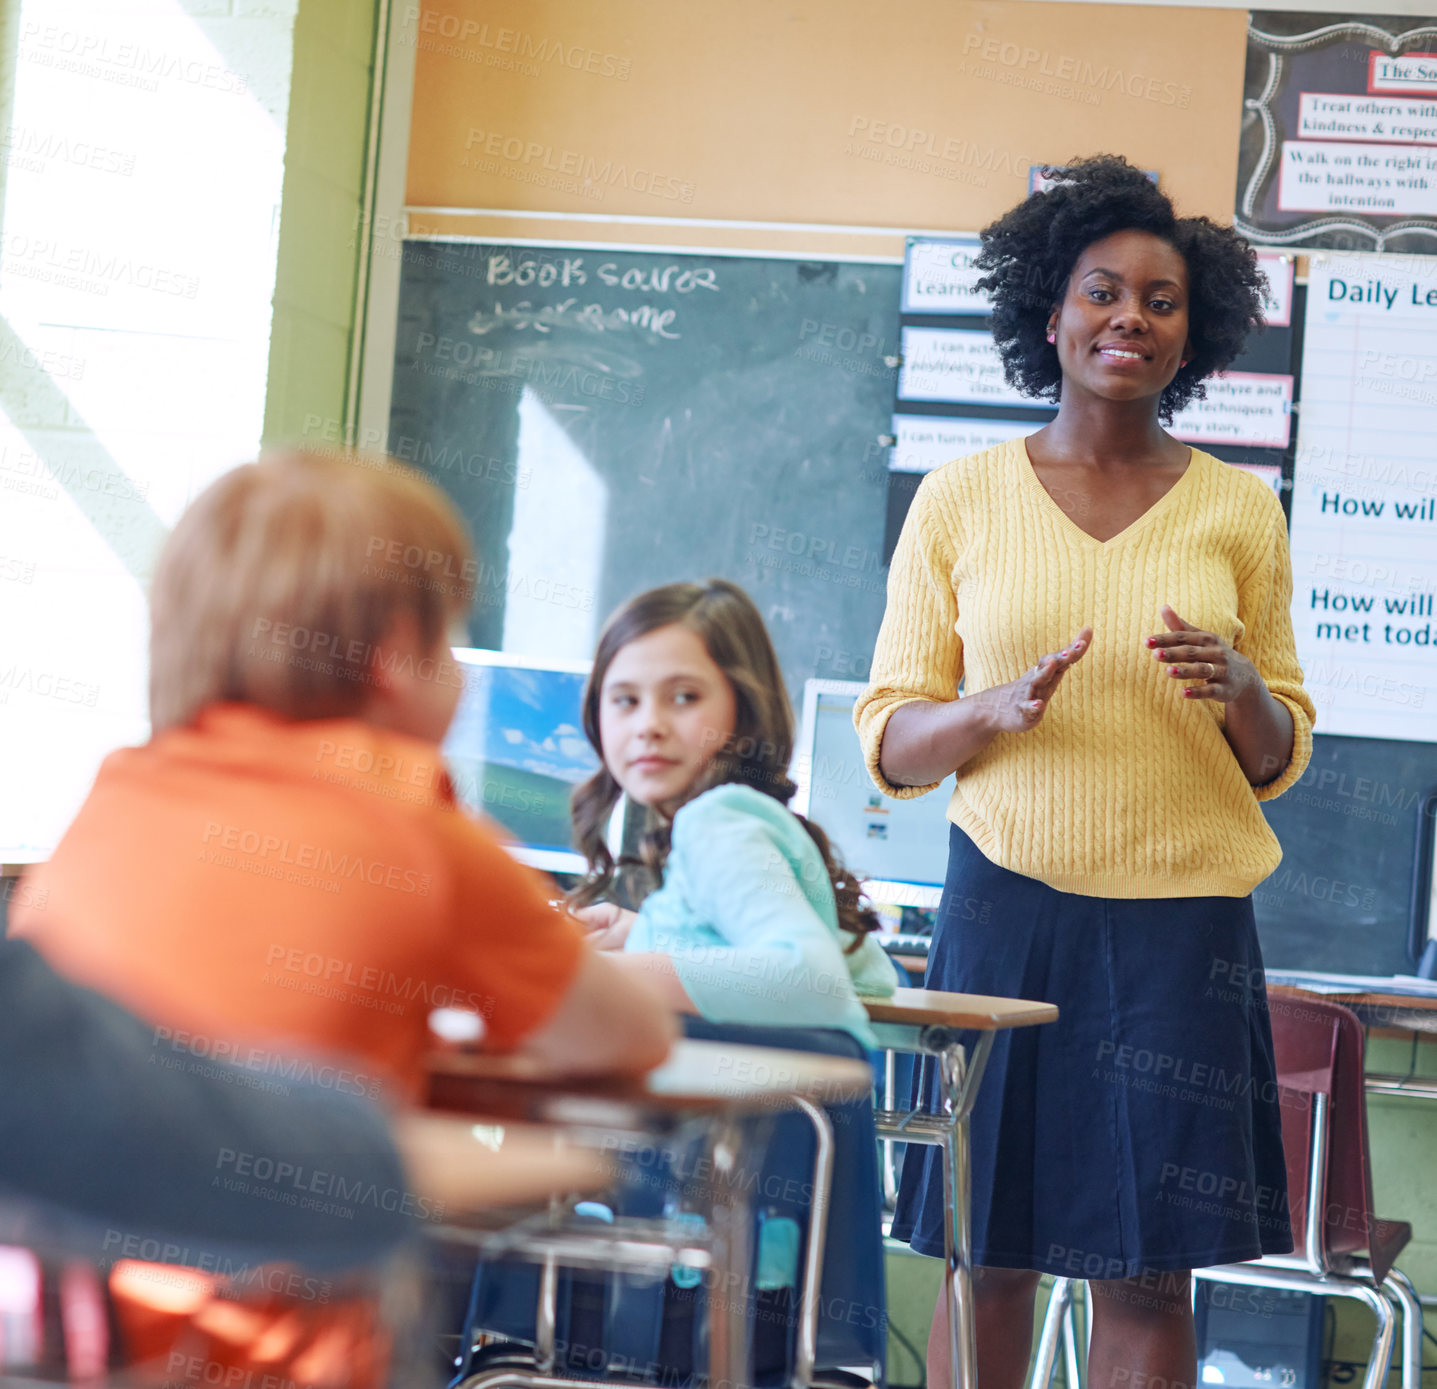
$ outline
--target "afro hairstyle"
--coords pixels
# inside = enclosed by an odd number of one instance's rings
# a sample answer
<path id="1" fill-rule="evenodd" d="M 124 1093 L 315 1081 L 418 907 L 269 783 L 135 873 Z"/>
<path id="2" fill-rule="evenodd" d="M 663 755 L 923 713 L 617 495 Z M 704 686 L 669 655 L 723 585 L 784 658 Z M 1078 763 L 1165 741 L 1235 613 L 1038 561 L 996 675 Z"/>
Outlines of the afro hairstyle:
<path id="1" fill-rule="evenodd" d="M 977 284 L 993 301 L 992 330 L 1009 384 L 1026 395 L 1057 400 L 1062 377 L 1056 349 L 1045 340 L 1052 308 L 1063 299 L 1074 264 L 1089 245 L 1119 231 L 1147 231 L 1174 246 L 1188 268 L 1191 357 L 1162 393 L 1159 413 L 1164 424 L 1192 400 L 1204 398 L 1203 379 L 1226 368 L 1238 355 L 1250 330 L 1261 327 L 1265 281 L 1252 248 L 1238 233 L 1205 217 L 1177 218 L 1171 201 L 1145 173 L 1117 155 L 1100 155 L 1043 170 L 1052 181 L 983 230 L 976 265 L 984 274 Z"/>

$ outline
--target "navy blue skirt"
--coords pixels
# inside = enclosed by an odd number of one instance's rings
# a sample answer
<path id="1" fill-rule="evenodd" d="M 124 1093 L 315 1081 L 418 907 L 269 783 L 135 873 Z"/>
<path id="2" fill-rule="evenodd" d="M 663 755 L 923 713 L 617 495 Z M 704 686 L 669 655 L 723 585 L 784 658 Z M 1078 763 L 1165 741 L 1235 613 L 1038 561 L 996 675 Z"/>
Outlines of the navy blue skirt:
<path id="1" fill-rule="evenodd" d="M 1278 1096 L 1260 954 L 1250 898 L 1104 899 L 1065 893 L 995 865 L 955 825 L 950 836 L 950 859 L 926 980 L 927 988 L 1050 1001 L 1061 1009 L 1054 1024 L 998 1033 L 972 1116 L 972 1245 L 975 1264 L 1094 1279 L 1113 1279 L 1241 1261 L 1292 1249 Z M 945 1208 L 938 1148 L 908 1146 L 892 1234 L 922 1254 L 942 1256 Z"/>

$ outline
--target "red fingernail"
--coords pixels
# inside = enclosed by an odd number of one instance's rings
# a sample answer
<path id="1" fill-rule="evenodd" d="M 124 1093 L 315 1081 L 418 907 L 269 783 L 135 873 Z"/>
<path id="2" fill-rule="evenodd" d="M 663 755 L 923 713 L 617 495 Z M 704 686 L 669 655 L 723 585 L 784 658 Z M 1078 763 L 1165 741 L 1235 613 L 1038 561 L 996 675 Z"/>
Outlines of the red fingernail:
<path id="1" fill-rule="evenodd" d="M 1156 646 L 1156 638 L 1152 636 L 1148 636 L 1145 643 L 1148 648 L 1152 648 Z"/>
<path id="2" fill-rule="evenodd" d="M 1179 670 L 1177 666 L 1168 666 L 1168 672 L 1170 676 L 1178 676 Z"/>

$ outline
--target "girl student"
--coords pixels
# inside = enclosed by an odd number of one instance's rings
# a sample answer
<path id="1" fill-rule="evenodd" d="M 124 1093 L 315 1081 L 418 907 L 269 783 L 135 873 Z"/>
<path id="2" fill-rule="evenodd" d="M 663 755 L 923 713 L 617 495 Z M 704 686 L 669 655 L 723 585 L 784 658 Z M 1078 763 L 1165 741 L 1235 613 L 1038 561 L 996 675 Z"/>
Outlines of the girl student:
<path id="1" fill-rule="evenodd" d="M 597 943 L 658 984 L 675 1009 L 719 1022 L 836 1027 L 874 1046 L 861 998 L 891 995 L 898 981 L 894 968 L 871 934 L 878 921 L 861 903 L 857 883 L 837 861 L 822 830 L 785 808 L 796 788 L 787 774 L 793 739 L 792 715 L 773 647 L 760 615 L 743 590 L 723 580 L 666 585 L 637 596 L 612 615 L 602 634 L 584 697 L 583 726 L 603 765 L 572 798 L 576 841 L 590 864 L 570 903 Z M 621 792 L 649 810 L 638 862 L 615 862 L 602 833 Z M 640 905 L 636 913 L 607 900 L 621 888 Z"/>

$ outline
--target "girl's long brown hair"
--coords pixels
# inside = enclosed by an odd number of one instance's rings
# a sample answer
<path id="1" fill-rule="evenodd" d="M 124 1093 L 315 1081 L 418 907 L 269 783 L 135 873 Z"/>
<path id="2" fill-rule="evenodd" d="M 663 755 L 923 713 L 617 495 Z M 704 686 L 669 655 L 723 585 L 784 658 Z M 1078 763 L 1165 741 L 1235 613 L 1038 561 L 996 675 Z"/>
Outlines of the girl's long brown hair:
<path id="1" fill-rule="evenodd" d="M 722 783 L 748 784 L 786 806 L 797 789 L 787 772 L 793 750 L 793 719 L 778 660 L 760 613 L 741 587 L 717 578 L 702 583 L 673 583 L 638 595 L 618 610 L 604 627 L 583 698 L 583 728 L 600 759 L 599 770 L 573 792 L 571 807 L 577 847 L 586 857 L 589 869 L 570 895 L 570 905 L 581 907 L 609 897 L 620 887 L 633 906 L 661 884 L 670 845 L 671 820 L 650 806 L 637 858 L 615 860 L 605 841 L 605 828 L 622 791 L 604 763 L 599 720 L 600 699 L 607 670 L 618 652 L 630 642 L 662 627 L 678 624 L 693 630 L 729 683 L 735 699 L 735 729 L 684 797 L 685 802 Z M 802 816 L 796 816 L 818 848 L 834 891 L 840 928 L 855 936 L 848 953 L 858 948 L 864 935 L 880 926 L 876 915 L 863 904 L 858 881 L 845 867 L 822 830 Z"/>

